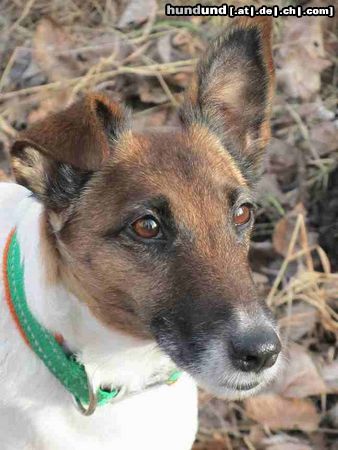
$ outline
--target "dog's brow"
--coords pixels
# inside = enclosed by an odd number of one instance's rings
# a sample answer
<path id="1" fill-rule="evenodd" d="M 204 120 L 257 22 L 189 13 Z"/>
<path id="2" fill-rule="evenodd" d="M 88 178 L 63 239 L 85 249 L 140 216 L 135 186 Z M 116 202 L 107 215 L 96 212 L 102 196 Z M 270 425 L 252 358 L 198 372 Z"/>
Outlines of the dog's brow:
<path id="1" fill-rule="evenodd" d="M 231 204 L 234 205 L 237 203 L 243 203 L 247 202 L 250 203 L 254 203 L 255 201 L 251 191 L 246 188 L 242 188 L 242 187 L 231 189 L 229 191 L 229 186 L 225 186 L 225 191 L 229 199 Z"/>
<path id="2" fill-rule="evenodd" d="M 146 199 L 140 202 L 137 206 L 142 206 L 148 209 L 153 210 L 153 209 L 164 215 L 170 215 L 170 205 L 168 199 L 164 196 L 156 196 L 158 197 L 154 197 Z"/>

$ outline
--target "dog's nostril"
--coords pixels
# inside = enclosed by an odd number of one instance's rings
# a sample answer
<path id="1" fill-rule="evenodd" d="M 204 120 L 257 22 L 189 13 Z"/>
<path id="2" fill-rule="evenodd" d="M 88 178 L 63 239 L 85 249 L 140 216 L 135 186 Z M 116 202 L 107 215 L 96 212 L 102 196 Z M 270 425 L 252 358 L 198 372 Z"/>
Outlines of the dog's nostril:
<path id="1" fill-rule="evenodd" d="M 275 363 L 281 350 L 281 345 L 277 335 L 273 330 L 268 332 L 261 332 L 251 333 L 233 339 L 231 343 L 232 345 L 232 360 L 235 367 L 242 371 L 248 372 L 252 371 L 256 373 L 268 368 L 272 367 Z"/>

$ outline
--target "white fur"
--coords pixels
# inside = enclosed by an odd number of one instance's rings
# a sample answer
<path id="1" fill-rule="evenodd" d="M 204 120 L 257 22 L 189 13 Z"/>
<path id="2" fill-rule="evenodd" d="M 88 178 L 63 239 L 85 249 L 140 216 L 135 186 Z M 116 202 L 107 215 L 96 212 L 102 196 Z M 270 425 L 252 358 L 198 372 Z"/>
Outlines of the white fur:
<path id="1" fill-rule="evenodd" d="M 0 284 L 0 450 L 114 450 L 146 449 L 151 450 L 189 450 L 193 443 L 197 425 L 197 396 L 195 382 L 186 374 L 173 386 L 161 386 L 115 404 L 99 407 L 92 417 L 84 417 L 77 412 L 73 405 L 71 396 L 24 343 L 15 326 L 5 303 L 3 281 L 1 276 Z M 43 208 L 26 189 L 15 184 L 0 183 L 0 267 L 2 275 L 2 255 L 7 237 L 12 228 L 16 225 L 21 250 L 25 266 L 25 287 L 28 304 L 36 318 L 52 332 L 62 333 L 69 348 L 77 352 L 96 386 L 100 384 L 118 386 L 122 384 L 131 390 L 141 390 L 150 379 L 162 378 L 172 367 L 171 361 L 158 348 L 154 342 L 144 342 L 118 332 L 109 330 L 96 320 L 85 306 L 62 286 L 47 287 L 44 277 L 44 263 L 40 255 L 39 219 Z"/>

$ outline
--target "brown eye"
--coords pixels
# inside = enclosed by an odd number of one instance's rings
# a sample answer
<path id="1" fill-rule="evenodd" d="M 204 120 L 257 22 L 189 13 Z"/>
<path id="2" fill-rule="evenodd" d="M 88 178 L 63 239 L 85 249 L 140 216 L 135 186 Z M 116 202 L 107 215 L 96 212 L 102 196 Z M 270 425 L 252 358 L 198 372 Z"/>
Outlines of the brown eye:
<path id="1" fill-rule="evenodd" d="M 145 239 L 149 239 L 154 238 L 158 236 L 160 232 L 160 226 L 156 219 L 154 217 L 150 216 L 145 216 L 135 221 L 132 225 L 132 227 L 135 233 L 140 237 Z"/>
<path id="2" fill-rule="evenodd" d="M 251 217 L 251 207 L 248 205 L 243 205 L 239 206 L 235 211 L 233 219 L 235 224 L 235 225 L 239 226 L 248 223 Z"/>

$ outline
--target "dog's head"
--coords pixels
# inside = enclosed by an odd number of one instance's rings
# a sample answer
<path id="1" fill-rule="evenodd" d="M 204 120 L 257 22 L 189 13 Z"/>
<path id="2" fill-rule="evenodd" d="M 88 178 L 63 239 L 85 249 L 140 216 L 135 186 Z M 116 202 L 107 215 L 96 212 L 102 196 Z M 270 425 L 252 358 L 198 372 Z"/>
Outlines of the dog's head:
<path id="1" fill-rule="evenodd" d="M 181 127 L 174 132 L 148 131 L 138 135 L 131 130 L 128 114 L 122 107 L 99 94 L 89 95 L 63 112 L 55 114 L 23 133 L 12 148 L 13 169 L 18 182 L 28 187 L 43 204 L 49 238 L 55 248 L 60 272 L 80 298 L 84 300 L 97 318 L 107 325 L 144 338 L 152 336 L 177 365 L 190 373 L 204 386 L 215 393 L 228 395 L 253 393 L 275 375 L 279 364 L 280 342 L 272 319 L 262 299 L 257 296 L 248 265 L 249 239 L 254 220 L 253 189 L 259 175 L 261 157 L 269 137 L 269 106 L 273 88 L 273 68 L 270 42 L 271 20 L 264 18 L 236 20 L 226 33 L 213 43 L 199 64 L 180 111 Z"/>

